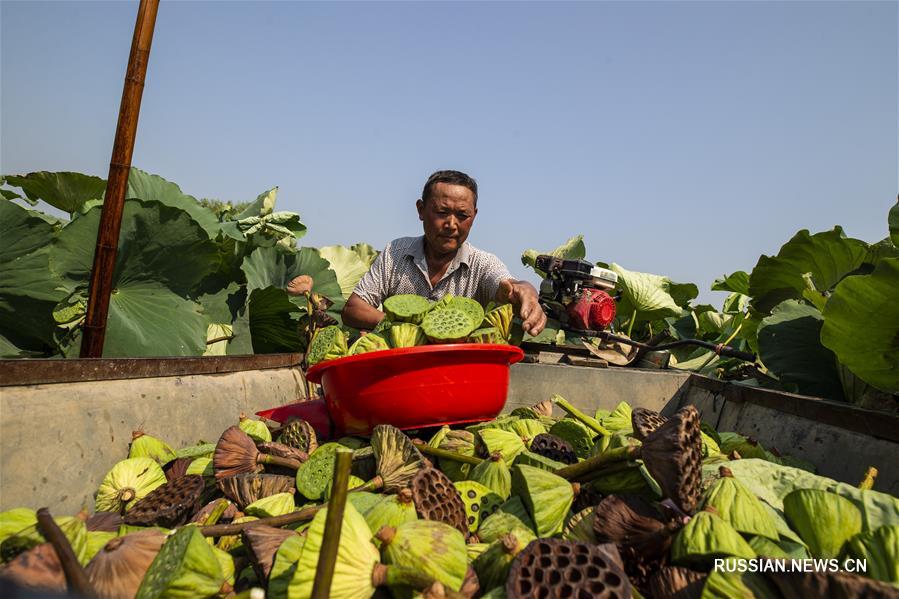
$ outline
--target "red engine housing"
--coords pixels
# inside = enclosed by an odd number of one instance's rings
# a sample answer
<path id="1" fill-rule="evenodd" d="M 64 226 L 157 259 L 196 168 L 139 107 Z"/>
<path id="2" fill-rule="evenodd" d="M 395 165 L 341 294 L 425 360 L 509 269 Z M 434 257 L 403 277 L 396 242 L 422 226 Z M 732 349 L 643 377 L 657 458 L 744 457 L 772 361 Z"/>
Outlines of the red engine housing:
<path id="1" fill-rule="evenodd" d="M 578 299 L 567 306 L 567 311 L 569 318 L 569 324 L 572 328 L 584 330 L 601 330 L 609 326 L 615 318 L 616 312 L 616 305 L 614 300 L 606 291 L 590 288 L 581 289 L 581 295 Z"/>

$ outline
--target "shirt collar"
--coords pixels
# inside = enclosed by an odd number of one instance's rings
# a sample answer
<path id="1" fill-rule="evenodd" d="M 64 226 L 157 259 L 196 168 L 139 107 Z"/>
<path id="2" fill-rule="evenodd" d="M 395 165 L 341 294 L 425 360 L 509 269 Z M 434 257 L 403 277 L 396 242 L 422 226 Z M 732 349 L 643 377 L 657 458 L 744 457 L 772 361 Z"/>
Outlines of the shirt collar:
<path id="1" fill-rule="evenodd" d="M 414 242 L 406 249 L 404 256 L 412 257 L 414 262 L 424 267 L 427 272 L 426 263 L 426 259 L 424 251 L 424 237 L 423 235 L 416 238 Z M 453 270 L 461 264 L 470 268 L 471 252 L 471 245 L 466 241 L 461 246 L 453 260 L 448 271 Z"/>

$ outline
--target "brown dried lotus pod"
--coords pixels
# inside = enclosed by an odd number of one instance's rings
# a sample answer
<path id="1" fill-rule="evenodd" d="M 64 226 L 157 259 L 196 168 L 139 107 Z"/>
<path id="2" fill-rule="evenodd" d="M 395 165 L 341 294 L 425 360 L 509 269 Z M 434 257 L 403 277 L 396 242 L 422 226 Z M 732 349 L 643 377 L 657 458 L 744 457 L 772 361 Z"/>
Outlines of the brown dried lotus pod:
<path id="1" fill-rule="evenodd" d="M 25 589 L 62 594 L 66 593 L 67 585 L 65 576 L 61 563 L 55 550 L 50 543 L 41 543 L 19 554 L 0 570 L 0 577 L 7 578 Z"/>
<path id="2" fill-rule="evenodd" d="M 633 408 L 631 418 L 633 432 L 633 436 L 642 441 L 650 434 L 662 426 L 668 419 L 657 412 L 646 408 Z"/>
<path id="3" fill-rule="evenodd" d="M 592 597 L 604 599 L 628 599 L 632 597 L 631 586 L 621 566 L 621 561 L 616 548 L 611 544 L 598 545 L 545 538 L 533 541 L 514 559 L 505 587 L 508 599 L 555 597 Z"/>
<path id="4" fill-rule="evenodd" d="M 439 470 L 432 468 L 423 468 L 415 475 L 412 481 L 413 500 L 419 516 L 424 519 L 443 522 L 455 528 L 467 537 L 469 533 L 467 521 L 465 505 L 458 491 L 451 480 Z"/>
<path id="5" fill-rule="evenodd" d="M 213 467 L 216 479 L 239 474 L 262 472 L 264 464 L 282 466 L 296 470 L 300 465 L 300 461 L 273 456 L 259 452 L 253 439 L 243 430 L 235 424 L 224 431 L 217 444 L 213 456 Z"/>
<path id="6" fill-rule="evenodd" d="M 265 583 L 268 579 L 273 566 L 276 554 L 282 543 L 287 539 L 293 536 L 298 536 L 297 532 L 288 529 L 284 529 L 263 525 L 243 529 L 242 534 L 243 546 L 246 547 L 251 563 L 259 581 Z"/>
<path id="7" fill-rule="evenodd" d="M 241 510 L 250 504 L 260 499 L 279 493 L 287 492 L 294 493 L 296 489 L 294 479 L 287 476 L 268 474 L 240 474 L 219 479 L 217 485 L 224 495 L 236 503 Z"/>
<path id="8" fill-rule="evenodd" d="M 855 574 L 839 572 L 766 572 L 762 575 L 769 581 L 774 584 L 783 596 L 788 599 L 814 597 L 825 597 L 829 599 L 896 599 L 899 595 L 895 586 Z"/>
<path id="9" fill-rule="evenodd" d="M 597 490 L 592 485 L 586 484 L 581 484 L 578 491 L 575 494 L 574 500 L 571 509 L 572 513 L 577 513 L 587 508 L 594 507 L 600 503 L 604 497 L 602 493 Z"/>
<path id="10" fill-rule="evenodd" d="M 698 505 L 701 497 L 701 482 L 702 444 L 700 432 L 700 418 L 698 410 L 693 406 L 685 406 L 655 431 L 649 434 L 643 442 L 641 450 L 641 456 L 652 477 L 657 481 L 662 490 L 664 496 L 673 500 L 682 511 L 692 513 Z"/>
<path id="11" fill-rule="evenodd" d="M 677 525 L 663 520 L 662 515 L 652 504 L 635 495 L 611 495 L 602 500 L 596 508 L 593 525 L 595 535 L 599 543 L 612 543 L 620 547 L 631 545 L 653 545 L 656 536 L 667 538 L 667 543 L 670 544 L 670 538 L 677 530 Z"/>
<path id="12" fill-rule="evenodd" d="M 117 532 L 123 521 L 122 516 L 114 512 L 97 512 L 88 517 L 86 521 L 86 528 L 88 532 L 102 531 L 105 532 Z"/>
<path id="13" fill-rule="evenodd" d="M 289 419 L 285 424 L 277 440 L 278 442 L 298 449 L 310 455 L 319 445 L 315 431 L 311 424 L 304 420 L 295 417 Z"/>
<path id="14" fill-rule="evenodd" d="M 473 567 L 469 565 L 463 584 L 459 592 L 461 596 L 471 599 L 477 595 L 480 590 L 480 583 L 476 572 Z"/>
<path id="15" fill-rule="evenodd" d="M 185 475 L 157 488 L 136 503 L 124 516 L 124 522 L 129 525 L 142 526 L 161 526 L 165 528 L 175 528 L 187 522 L 201 507 L 201 499 L 206 483 L 201 475 Z"/>
<path id="16" fill-rule="evenodd" d="M 661 568 L 649 576 L 648 583 L 649 594 L 653 597 L 676 599 L 700 599 L 707 575 L 688 568 L 675 566 L 667 566 Z"/>
<path id="17" fill-rule="evenodd" d="M 178 458 L 167 463 L 163 468 L 167 481 L 172 481 L 187 474 L 187 469 L 188 467 L 194 459 L 193 457 L 184 457 L 182 458 Z"/>
<path id="18" fill-rule="evenodd" d="M 87 574 L 99 599 L 113 599 L 134 598 L 147 571 L 159 552 L 166 539 L 166 534 L 154 528 L 131 533 L 127 535 L 111 539 L 94 557 L 86 567 Z"/>
<path id="19" fill-rule="evenodd" d="M 294 459 L 302 463 L 308 459 L 308 453 L 291 446 L 282 443 L 274 442 L 265 442 L 261 443 L 257 443 L 257 447 L 261 452 L 279 457 Z"/>
<path id="20" fill-rule="evenodd" d="M 416 474 L 425 467 L 424 458 L 419 450 L 415 447 L 410 438 L 399 429 L 390 425 L 379 425 L 374 427 L 371 439 L 371 446 L 376 460 L 377 476 L 370 483 L 388 493 L 396 491 L 407 486 Z"/>
<path id="21" fill-rule="evenodd" d="M 539 416 L 551 417 L 554 405 L 551 399 L 547 399 L 540 402 L 532 406 L 533 411 Z"/>
<path id="22" fill-rule="evenodd" d="M 200 510 L 195 513 L 191 519 L 191 523 L 200 524 L 213 524 L 224 521 L 230 521 L 243 515 L 239 510 L 236 504 L 223 498 L 217 498 L 204 505 Z M 214 522 L 207 523 L 206 521 L 222 501 L 227 502 L 227 506 Z"/>
<path id="23" fill-rule="evenodd" d="M 535 436 L 530 447 L 530 451 L 559 462 L 566 464 L 572 464 L 577 463 L 578 457 L 571 444 L 558 436 L 547 433 L 542 433 Z"/>

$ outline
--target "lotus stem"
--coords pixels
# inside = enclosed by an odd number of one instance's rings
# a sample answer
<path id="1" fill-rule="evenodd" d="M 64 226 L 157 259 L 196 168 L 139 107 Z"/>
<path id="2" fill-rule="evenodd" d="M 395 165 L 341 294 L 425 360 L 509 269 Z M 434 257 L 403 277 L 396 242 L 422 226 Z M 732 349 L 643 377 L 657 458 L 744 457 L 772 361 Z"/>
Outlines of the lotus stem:
<path id="1" fill-rule="evenodd" d="M 84 597 L 95 597 L 94 590 L 84 569 L 80 564 L 67 538 L 53 519 L 48 509 L 44 507 L 37 510 L 37 525 L 40 532 L 53 547 L 60 561 L 69 589 Z"/>
<path id="2" fill-rule="evenodd" d="M 595 419 L 582 412 L 572 405 L 563 397 L 559 395 L 553 395 L 551 400 L 570 416 L 597 433 L 604 436 L 609 436 L 612 434 Z"/>
<path id="3" fill-rule="evenodd" d="M 379 475 L 377 475 L 362 485 L 353 488 L 349 492 L 373 492 L 375 493 L 381 491 L 384 487 L 384 479 Z"/>
<path id="4" fill-rule="evenodd" d="M 210 513 L 202 523 L 203 526 L 210 526 L 216 524 L 227 509 L 230 503 L 227 499 L 219 499 Z"/>
<path id="5" fill-rule="evenodd" d="M 416 570 L 393 565 L 387 565 L 379 563 L 374 566 L 372 573 L 372 582 L 373 586 L 378 587 L 387 586 L 391 587 L 402 586 L 408 586 L 418 591 L 423 591 L 429 587 L 434 583 L 434 579 Z"/>
<path id="6" fill-rule="evenodd" d="M 875 467 L 871 466 L 866 469 L 865 475 L 862 481 L 857 485 L 860 490 L 872 490 L 878 473 L 878 471 Z"/>
<path id="7" fill-rule="evenodd" d="M 330 592 L 340 541 L 342 525 L 347 498 L 349 477 L 352 464 L 352 451 L 339 449 L 336 453 L 331 494 L 326 515 L 324 534 L 312 588 L 311 599 L 328 599 Z"/>
<path id="8" fill-rule="evenodd" d="M 256 462 L 260 464 L 279 466 L 294 470 L 298 470 L 302 463 L 298 460 L 273 455 L 259 452 L 257 455 Z"/>
<path id="9" fill-rule="evenodd" d="M 278 516 L 270 517 L 234 524 L 225 524 L 199 527 L 200 532 L 206 537 L 217 537 L 233 535 L 238 535 L 247 528 L 260 525 L 265 525 L 275 527 L 279 527 L 300 522 L 311 520 L 318 511 L 324 505 L 319 505 L 306 508 L 301 510 Z"/>
<path id="10" fill-rule="evenodd" d="M 483 460 L 474 456 L 470 456 L 443 449 L 432 447 L 417 439 L 416 448 L 423 454 L 443 459 L 446 459 L 462 463 L 474 465 L 480 464 Z"/>
<path id="11" fill-rule="evenodd" d="M 587 459 L 581 462 L 564 467 L 555 471 L 555 474 L 567 480 L 580 479 L 598 472 L 610 473 L 611 468 L 603 468 L 609 464 L 616 464 L 627 460 L 639 458 L 640 454 L 640 447 L 627 446 L 612 449 L 601 454 Z"/>

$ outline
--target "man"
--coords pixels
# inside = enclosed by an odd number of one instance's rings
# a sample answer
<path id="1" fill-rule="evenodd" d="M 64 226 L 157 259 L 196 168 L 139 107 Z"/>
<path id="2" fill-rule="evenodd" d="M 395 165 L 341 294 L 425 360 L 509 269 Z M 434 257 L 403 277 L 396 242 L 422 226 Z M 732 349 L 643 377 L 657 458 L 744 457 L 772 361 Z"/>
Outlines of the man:
<path id="1" fill-rule="evenodd" d="M 429 177 L 416 204 L 419 218 L 423 223 L 424 236 L 397 239 L 389 243 L 357 285 L 342 311 L 344 324 L 361 329 L 373 329 L 385 316 L 378 308 L 385 298 L 399 294 L 417 294 L 436 301 L 447 294 L 474 298 L 484 306 L 491 301 L 512 303 L 526 332 L 535 336 L 545 327 L 546 317 L 538 302 L 537 290 L 530 283 L 515 280 L 504 264 L 494 255 L 473 247 L 467 239 L 477 213 L 477 185 L 474 179 L 459 171 L 437 171 Z"/>

